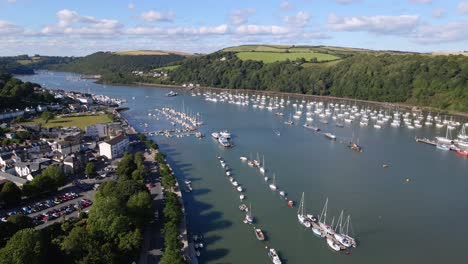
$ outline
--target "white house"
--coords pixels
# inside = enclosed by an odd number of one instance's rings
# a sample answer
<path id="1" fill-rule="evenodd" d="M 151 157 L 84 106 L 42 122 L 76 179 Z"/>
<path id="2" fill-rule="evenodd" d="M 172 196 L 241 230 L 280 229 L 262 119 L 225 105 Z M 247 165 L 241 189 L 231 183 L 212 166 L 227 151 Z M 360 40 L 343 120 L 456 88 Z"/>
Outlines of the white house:
<path id="1" fill-rule="evenodd" d="M 81 146 L 79 142 L 63 141 L 59 141 L 59 142 L 52 144 L 52 149 L 53 151 L 57 151 L 61 153 L 65 156 L 69 155 L 70 154 L 79 152 L 81 150 Z"/>
<path id="2" fill-rule="evenodd" d="M 112 159 L 117 158 L 123 155 L 125 151 L 127 151 L 129 145 L 129 141 L 128 137 L 122 134 L 120 134 L 120 135 L 116 137 L 111 139 L 111 140 L 100 143 L 99 146 L 100 155 L 103 156 L 107 157 L 108 159 Z"/>

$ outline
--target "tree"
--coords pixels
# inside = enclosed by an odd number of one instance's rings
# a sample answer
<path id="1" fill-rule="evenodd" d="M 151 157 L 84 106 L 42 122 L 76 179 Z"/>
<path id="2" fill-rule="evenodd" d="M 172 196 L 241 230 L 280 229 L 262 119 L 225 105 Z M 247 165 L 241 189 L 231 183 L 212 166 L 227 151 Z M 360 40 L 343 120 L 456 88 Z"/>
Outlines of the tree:
<path id="1" fill-rule="evenodd" d="M 131 215 L 135 217 L 138 226 L 143 226 L 143 224 L 148 222 L 151 218 L 153 213 L 153 209 L 151 197 L 148 191 L 141 191 L 132 195 L 131 195 L 126 205 L 128 210 Z"/>
<path id="2" fill-rule="evenodd" d="M 21 200 L 22 192 L 20 188 L 15 184 L 12 182 L 9 182 L 5 183 L 1 191 L 0 195 L 7 205 L 14 205 L 18 204 Z"/>
<path id="3" fill-rule="evenodd" d="M 46 245 L 45 241 L 41 238 L 40 231 L 29 229 L 23 229 L 19 231 L 14 235 L 11 238 L 7 243 L 5 247 L 0 250 L 0 263 L 11 264 L 21 264 L 25 263 L 36 264 L 45 263 L 45 259 Z"/>
<path id="4" fill-rule="evenodd" d="M 7 218 L 7 222 L 12 224 L 16 227 L 16 231 L 17 230 L 34 227 L 33 226 L 32 220 L 29 216 L 21 215 L 12 215 Z"/>
<path id="5" fill-rule="evenodd" d="M 85 169 L 85 172 L 88 178 L 95 178 L 97 176 L 96 167 L 94 162 L 88 162 Z"/>
<path id="6" fill-rule="evenodd" d="M 55 117 L 55 114 L 52 112 L 48 111 L 44 111 L 43 113 L 42 111 L 41 118 L 46 122 L 44 123 L 49 123 L 47 122 Z"/>

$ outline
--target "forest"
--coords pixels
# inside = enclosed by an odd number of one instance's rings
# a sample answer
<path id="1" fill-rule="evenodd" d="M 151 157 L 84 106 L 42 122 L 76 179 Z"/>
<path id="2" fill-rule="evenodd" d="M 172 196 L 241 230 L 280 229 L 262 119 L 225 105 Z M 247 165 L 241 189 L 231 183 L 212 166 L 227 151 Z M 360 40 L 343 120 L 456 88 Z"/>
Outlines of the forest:
<path id="1" fill-rule="evenodd" d="M 356 99 L 386 102 L 399 102 L 432 107 L 447 110 L 468 112 L 468 57 L 460 56 L 433 56 L 425 54 L 356 54 L 333 64 L 323 63 L 310 63 L 302 59 L 265 64 L 261 61 L 241 60 L 233 52 L 218 52 L 208 55 L 188 58 L 177 68 L 170 72 L 170 79 L 165 82 L 171 84 L 195 83 L 205 86 L 235 89 L 243 89 L 262 90 L 342 97 Z"/>

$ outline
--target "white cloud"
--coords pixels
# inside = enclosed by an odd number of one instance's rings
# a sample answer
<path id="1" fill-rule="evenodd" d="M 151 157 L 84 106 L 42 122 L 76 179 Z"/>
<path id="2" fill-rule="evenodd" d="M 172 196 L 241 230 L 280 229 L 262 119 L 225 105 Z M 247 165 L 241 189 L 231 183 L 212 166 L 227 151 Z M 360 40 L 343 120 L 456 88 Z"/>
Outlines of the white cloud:
<path id="1" fill-rule="evenodd" d="M 248 8 L 250 9 L 246 9 L 236 10 L 232 12 L 231 13 L 229 17 L 230 23 L 234 25 L 241 25 L 247 23 L 250 17 L 255 14 L 256 10 L 252 8 Z"/>
<path id="2" fill-rule="evenodd" d="M 445 10 L 441 8 L 437 8 L 433 10 L 432 13 L 432 17 L 435 18 L 440 18 L 444 16 L 445 14 Z"/>
<path id="3" fill-rule="evenodd" d="M 468 14 L 468 2 L 460 2 L 458 5 L 457 9 L 460 14 Z"/>
<path id="4" fill-rule="evenodd" d="M 9 22 L 0 20 L 0 34 L 5 35 L 21 33 L 25 30 L 21 27 L 16 25 Z"/>
<path id="5" fill-rule="evenodd" d="M 142 13 L 141 16 L 142 19 L 148 22 L 157 22 L 155 21 L 162 22 L 171 22 L 173 21 L 175 17 L 175 13 L 173 12 L 160 12 L 152 10 L 150 10 L 150 11 Z"/>
<path id="6" fill-rule="evenodd" d="M 284 10 L 289 10 L 293 8 L 292 4 L 291 3 L 287 1 L 284 1 L 280 3 L 280 8 Z"/>
<path id="7" fill-rule="evenodd" d="M 411 32 L 419 23 L 419 15 L 409 15 L 387 16 L 366 16 L 344 17 L 338 16 L 332 13 L 328 18 L 328 26 L 337 31 L 366 31 L 378 34 L 399 34 Z"/>
<path id="8" fill-rule="evenodd" d="M 409 0 L 410 2 L 418 4 L 428 4 L 432 3 L 432 0 Z"/>
<path id="9" fill-rule="evenodd" d="M 132 10 L 133 9 L 136 7 L 135 4 L 131 3 L 130 2 L 127 6 L 127 8 Z"/>
<path id="10" fill-rule="evenodd" d="M 447 43 L 451 42 L 464 41 L 468 40 L 468 20 L 463 20 L 461 21 L 453 22 L 442 25 L 435 26 L 429 25 L 424 25 L 419 28 L 412 37 L 411 39 L 415 42 L 422 44 Z"/>
<path id="11" fill-rule="evenodd" d="M 286 16 L 283 18 L 283 22 L 284 22 L 287 24 L 294 26 L 303 27 L 307 25 L 311 17 L 311 15 L 307 12 L 301 11 L 296 14 L 297 15 L 291 16 Z"/>
<path id="12" fill-rule="evenodd" d="M 58 21 L 56 25 L 51 25 L 43 27 L 41 31 L 42 34 L 65 34 L 70 35 L 74 34 L 79 35 L 110 35 L 118 33 L 123 26 L 116 20 L 110 19 L 97 19 L 91 16 L 83 16 L 79 14 L 75 11 L 65 9 L 57 12 L 56 14 Z"/>
<path id="13" fill-rule="evenodd" d="M 273 25 L 242 25 L 236 28 L 236 33 L 238 34 L 251 35 L 264 35 L 262 34 L 277 35 L 286 34 L 290 32 L 289 28 Z"/>
<path id="14" fill-rule="evenodd" d="M 218 26 L 210 27 L 202 26 L 204 27 L 172 27 L 168 28 L 152 27 L 136 27 L 127 29 L 124 33 L 131 35 L 191 35 L 221 35 L 229 33 L 229 28 L 227 24 L 223 24 Z"/>

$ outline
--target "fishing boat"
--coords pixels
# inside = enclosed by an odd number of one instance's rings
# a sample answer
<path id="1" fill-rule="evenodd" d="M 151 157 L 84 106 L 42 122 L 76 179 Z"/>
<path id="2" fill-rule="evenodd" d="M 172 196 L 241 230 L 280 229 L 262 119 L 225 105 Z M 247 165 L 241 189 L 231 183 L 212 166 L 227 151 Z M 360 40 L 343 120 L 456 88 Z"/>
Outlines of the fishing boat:
<path id="1" fill-rule="evenodd" d="M 270 258 L 271 259 L 273 264 L 280 264 L 282 263 L 278 255 L 278 254 L 274 248 L 269 248 L 267 253 Z"/>
<path id="2" fill-rule="evenodd" d="M 273 180 L 271 184 L 269 184 L 269 188 L 274 191 L 276 191 L 277 188 L 276 183 L 276 178 L 274 174 L 273 176 Z"/>
<path id="3" fill-rule="evenodd" d="M 332 140 L 336 140 L 336 136 L 334 134 L 327 132 L 328 133 L 324 133 L 325 137 L 326 137 Z"/>
<path id="4" fill-rule="evenodd" d="M 265 240 L 265 237 L 261 229 L 257 228 L 254 227 L 254 232 L 258 240 L 262 241 Z"/>
<path id="5" fill-rule="evenodd" d="M 311 226 L 311 223 L 309 222 L 307 218 L 304 214 L 304 191 L 302 194 L 300 205 L 297 212 L 297 215 L 299 223 L 303 225 L 308 228 L 312 227 Z"/>

